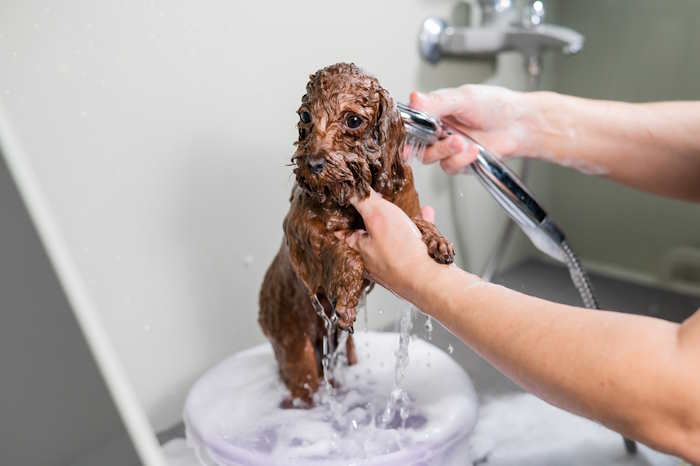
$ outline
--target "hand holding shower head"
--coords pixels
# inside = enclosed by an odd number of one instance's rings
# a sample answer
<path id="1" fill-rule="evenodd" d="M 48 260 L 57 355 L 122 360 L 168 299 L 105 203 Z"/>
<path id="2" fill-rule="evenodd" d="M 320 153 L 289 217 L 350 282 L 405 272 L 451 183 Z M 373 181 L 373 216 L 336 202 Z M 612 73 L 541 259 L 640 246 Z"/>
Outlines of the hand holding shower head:
<path id="1" fill-rule="evenodd" d="M 565 245 L 565 237 L 561 230 L 556 226 L 516 174 L 502 162 L 498 156 L 488 150 L 468 135 L 447 125 L 437 118 L 399 103 L 398 107 L 405 125 L 408 143 L 419 151 L 452 134 L 460 134 L 479 149 L 477 158 L 470 166 L 483 186 L 494 198 L 540 251 L 561 262 L 568 263 L 569 260 Z"/>

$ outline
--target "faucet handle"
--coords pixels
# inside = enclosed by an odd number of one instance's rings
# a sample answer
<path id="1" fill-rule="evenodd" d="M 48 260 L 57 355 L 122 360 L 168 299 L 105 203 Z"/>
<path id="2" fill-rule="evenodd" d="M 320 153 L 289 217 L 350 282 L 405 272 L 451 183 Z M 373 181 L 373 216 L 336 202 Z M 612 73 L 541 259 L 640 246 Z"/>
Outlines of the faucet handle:
<path id="1" fill-rule="evenodd" d="M 427 61 L 432 64 L 436 64 L 440 60 L 442 53 L 440 42 L 444 31 L 448 26 L 446 21 L 438 17 L 428 17 L 423 23 L 419 35 L 419 48 L 421 56 Z"/>

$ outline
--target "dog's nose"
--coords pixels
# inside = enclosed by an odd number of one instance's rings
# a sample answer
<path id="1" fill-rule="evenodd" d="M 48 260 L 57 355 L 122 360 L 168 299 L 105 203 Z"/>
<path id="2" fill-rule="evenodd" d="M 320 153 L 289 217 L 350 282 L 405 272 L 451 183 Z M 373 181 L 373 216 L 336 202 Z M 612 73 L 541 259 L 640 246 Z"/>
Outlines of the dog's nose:
<path id="1" fill-rule="evenodd" d="M 308 157 L 306 162 L 309 169 L 311 173 L 316 174 L 320 174 L 323 169 L 326 163 L 325 159 L 321 157 L 316 158 L 312 157 Z"/>

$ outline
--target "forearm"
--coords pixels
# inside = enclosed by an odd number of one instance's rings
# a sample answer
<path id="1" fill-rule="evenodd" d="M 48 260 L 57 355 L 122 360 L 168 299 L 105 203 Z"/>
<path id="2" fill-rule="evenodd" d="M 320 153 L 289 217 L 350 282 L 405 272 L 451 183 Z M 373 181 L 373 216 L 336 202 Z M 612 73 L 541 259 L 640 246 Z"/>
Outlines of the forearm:
<path id="1" fill-rule="evenodd" d="M 476 351 L 514 381 L 546 400 L 565 409 L 599 421 L 622 433 L 660 448 L 700 460 L 700 389 L 700 364 L 680 349 L 678 337 L 679 326 L 662 320 L 604 311 L 594 311 L 552 303 L 480 281 L 472 275 L 453 267 L 443 268 L 433 274 L 433 279 L 414 291 L 412 298 L 420 308 L 433 315 Z"/>
<path id="2" fill-rule="evenodd" d="M 584 99 L 547 92 L 525 94 L 529 102 L 532 137 L 528 149 L 529 155 L 544 158 L 563 165 L 570 165 L 586 172 L 601 174 L 634 187 L 664 195 L 693 200 L 700 200 L 700 102 L 673 102 L 638 104 Z"/>

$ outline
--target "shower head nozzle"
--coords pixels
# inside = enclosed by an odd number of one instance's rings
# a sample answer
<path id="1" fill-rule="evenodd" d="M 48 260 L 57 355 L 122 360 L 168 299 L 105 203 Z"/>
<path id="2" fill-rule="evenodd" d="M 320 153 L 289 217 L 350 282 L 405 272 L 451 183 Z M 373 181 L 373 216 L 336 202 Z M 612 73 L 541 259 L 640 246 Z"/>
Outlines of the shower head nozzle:
<path id="1" fill-rule="evenodd" d="M 550 219 L 518 176 L 503 163 L 498 156 L 492 153 L 468 135 L 446 125 L 437 118 L 399 103 L 398 105 L 406 130 L 408 145 L 428 146 L 452 134 L 459 134 L 478 148 L 478 156 L 470 167 L 484 187 L 530 239 L 537 248 L 549 256 L 561 262 L 566 262 L 566 256 L 561 245 L 565 238 L 562 232 Z"/>

